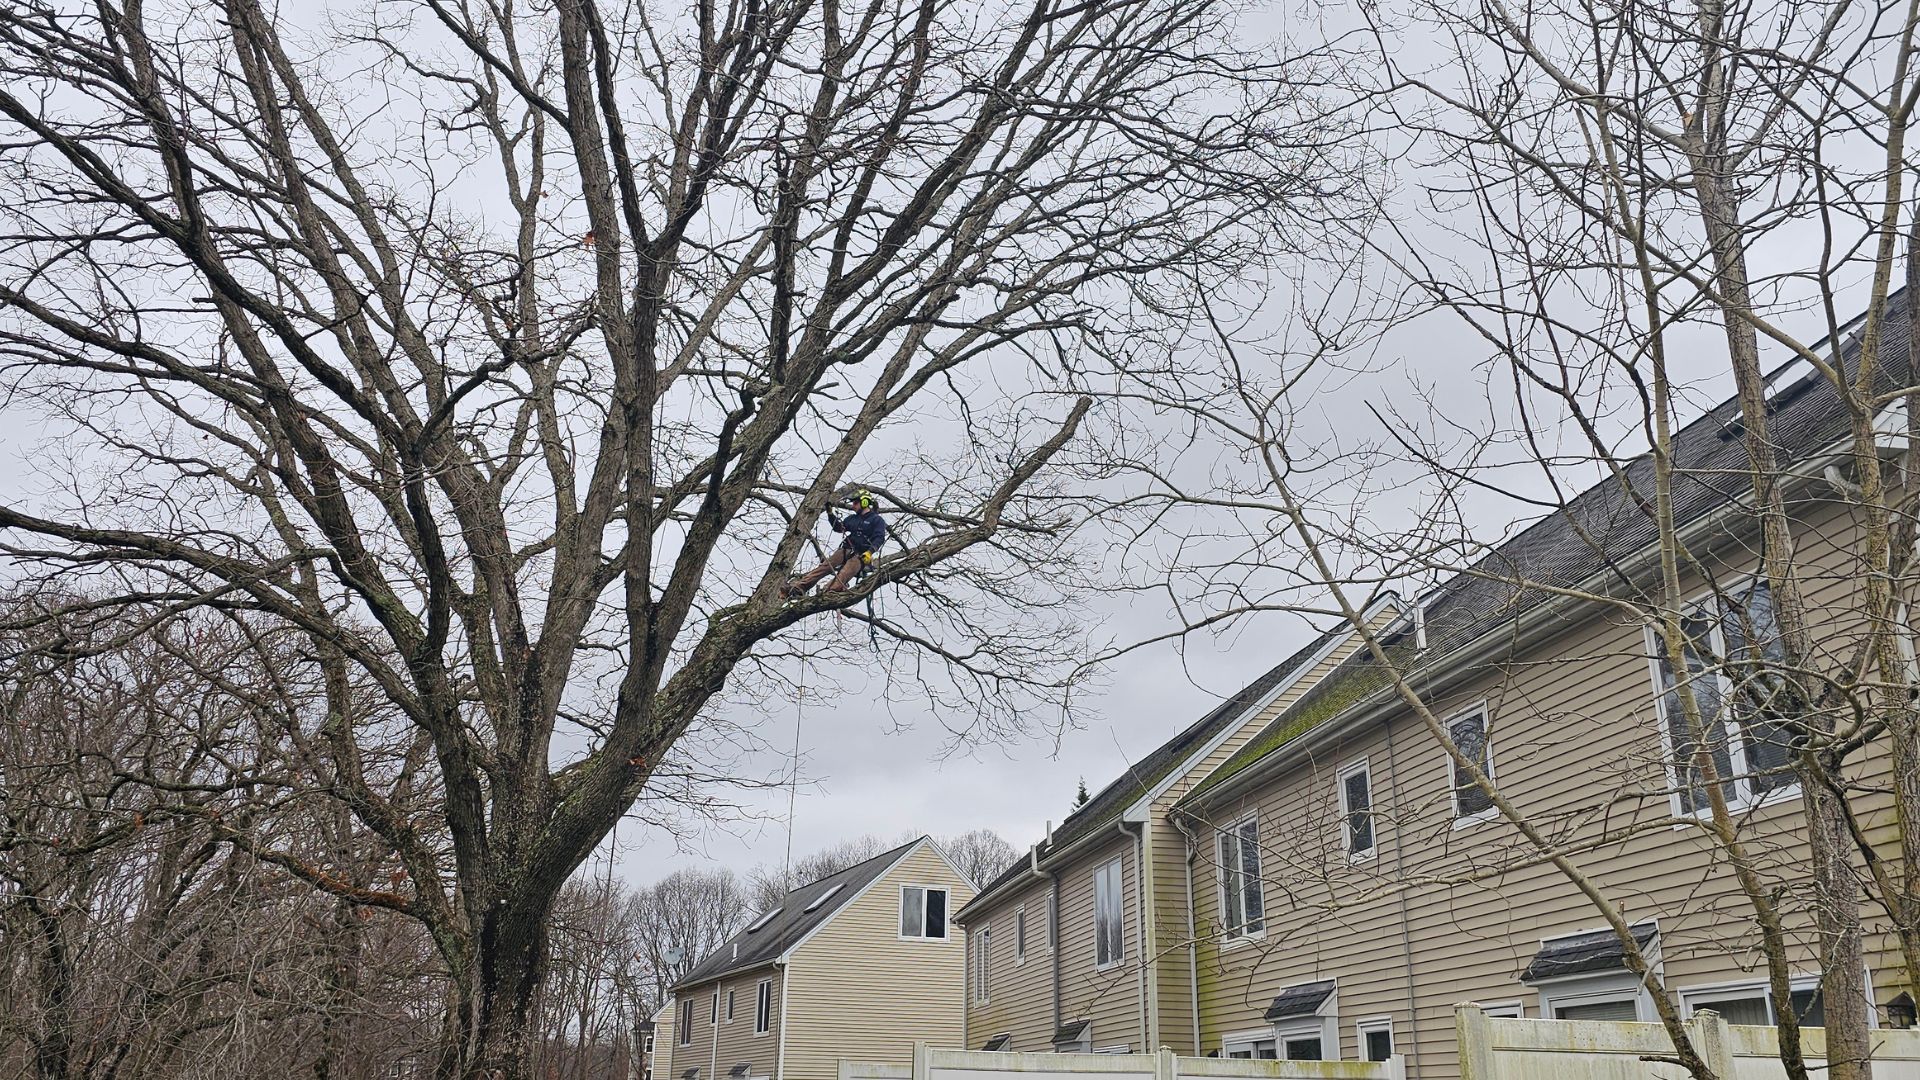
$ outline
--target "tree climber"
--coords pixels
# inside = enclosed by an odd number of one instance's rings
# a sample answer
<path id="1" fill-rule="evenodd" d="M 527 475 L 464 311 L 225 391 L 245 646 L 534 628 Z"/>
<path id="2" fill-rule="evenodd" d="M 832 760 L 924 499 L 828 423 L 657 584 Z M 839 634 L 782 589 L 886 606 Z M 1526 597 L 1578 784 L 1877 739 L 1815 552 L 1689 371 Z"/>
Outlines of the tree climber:
<path id="1" fill-rule="evenodd" d="M 877 506 L 877 501 L 871 492 L 860 488 L 846 503 L 853 512 L 843 518 L 835 517 L 830 506 L 827 512 L 828 522 L 835 531 L 847 534 L 842 543 L 817 566 L 802 577 L 789 581 L 782 589 L 783 598 L 793 599 L 804 595 L 830 573 L 834 575 L 828 591 L 845 590 L 856 574 L 864 571 L 879 553 L 889 534 L 888 528 Z"/>

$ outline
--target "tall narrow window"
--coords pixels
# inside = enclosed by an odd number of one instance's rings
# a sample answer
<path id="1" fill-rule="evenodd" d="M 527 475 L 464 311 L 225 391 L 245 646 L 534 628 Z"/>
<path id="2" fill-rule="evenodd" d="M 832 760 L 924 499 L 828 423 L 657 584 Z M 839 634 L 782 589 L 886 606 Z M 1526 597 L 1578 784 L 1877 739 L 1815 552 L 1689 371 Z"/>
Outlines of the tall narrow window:
<path id="1" fill-rule="evenodd" d="M 679 1015 L 676 1030 L 676 1043 L 681 1046 L 686 1046 L 691 1044 L 694 1012 L 694 1001 L 690 998 L 685 998 L 679 1004 Z"/>
<path id="2" fill-rule="evenodd" d="M 1483 708 L 1448 721 L 1448 731 L 1451 739 L 1464 757 L 1474 762 L 1490 782 L 1494 775 L 1489 743 L 1487 714 Z M 1448 760 L 1452 779 L 1455 820 L 1475 820 L 1489 816 L 1495 810 L 1491 796 L 1479 787 L 1469 772 L 1450 756 Z"/>
<path id="3" fill-rule="evenodd" d="M 1786 657 L 1771 593 L 1765 582 L 1755 582 L 1743 590 L 1705 602 L 1681 621 L 1686 679 L 1677 679 L 1659 637 L 1655 636 L 1658 700 L 1682 811 L 1697 814 L 1709 802 L 1699 758 L 1703 748 L 1679 692 L 1682 681 L 1691 689 L 1705 746 L 1728 802 L 1743 807 L 1796 785 L 1791 767 L 1794 746 L 1788 722 L 1801 712 L 1782 669 Z"/>
<path id="4" fill-rule="evenodd" d="M 916 886 L 904 886 L 901 891 L 901 937 L 918 939 L 943 939 L 947 937 L 947 889 Z"/>
<path id="5" fill-rule="evenodd" d="M 736 991 L 729 989 L 726 994 L 726 1007 L 725 1016 L 728 1023 L 734 1021 L 736 1010 Z"/>
<path id="6" fill-rule="evenodd" d="M 1053 917 L 1054 907 L 1053 898 L 1050 893 L 1045 899 L 1042 910 L 1041 921 L 1041 929 L 1043 948 L 1049 950 L 1053 949 Z"/>
<path id="7" fill-rule="evenodd" d="M 1229 938 L 1262 933 L 1264 929 L 1264 903 L 1258 822 L 1250 817 L 1222 831 L 1218 838 L 1218 868 L 1222 930 Z"/>
<path id="8" fill-rule="evenodd" d="M 1345 848 L 1351 859 L 1360 860 L 1372 857 L 1375 850 L 1375 834 L 1371 798 L 1370 769 L 1364 760 L 1348 767 L 1339 777 L 1341 806 L 1345 829 Z"/>
<path id="9" fill-rule="evenodd" d="M 754 1030 L 756 1034 L 765 1034 L 770 1030 L 772 985 L 771 980 L 762 980 L 757 984 Z"/>
<path id="10" fill-rule="evenodd" d="M 1025 906 L 1020 906 L 1015 913 L 1015 962 L 1021 962 L 1025 960 L 1027 949 L 1027 916 Z"/>
<path id="11" fill-rule="evenodd" d="M 717 990 L 711 995 L 710 1008 L 710 1024 L 717 1024 L 719 1021 L 719 1011 L 720 995 Z"/>
<path id="12" fill-rule="evenodd" d="M 1097 868 L 1094 875 L 1094 904 L 1097 966 L 1104 967 L 1121 962 L 1124 958 L 1124 913 L 1122 859 L 1117 858 Z"/>
<path id="13" fill-rule="evenodd" d="M 983 1004 L 989 1001 L 990 946 L 991 938 L 991 929 L 983 927 L 973 938 L 973 977 L 974 1000 L 976 1004 Z"/>

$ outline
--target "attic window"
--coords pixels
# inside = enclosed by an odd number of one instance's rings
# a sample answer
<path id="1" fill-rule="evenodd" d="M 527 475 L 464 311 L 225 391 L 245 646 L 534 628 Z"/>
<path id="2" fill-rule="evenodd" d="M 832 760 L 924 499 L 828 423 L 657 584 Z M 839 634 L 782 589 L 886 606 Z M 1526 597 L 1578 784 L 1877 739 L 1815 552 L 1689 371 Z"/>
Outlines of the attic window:
<path id="1" fill-rule="evenodd" d="M 811 913 L 817 910 L 837 894 L 844 886 L 844 882 L 833 886 L 811 902 L 803 909 L 803 913 Z"/>
<path id="2" fill-rule="evenodd" d="M 747 929 L 746 933 L 753 933 L 763 928 L 782 912 L 782 908 L 775 907 L 758 917 Z"/>

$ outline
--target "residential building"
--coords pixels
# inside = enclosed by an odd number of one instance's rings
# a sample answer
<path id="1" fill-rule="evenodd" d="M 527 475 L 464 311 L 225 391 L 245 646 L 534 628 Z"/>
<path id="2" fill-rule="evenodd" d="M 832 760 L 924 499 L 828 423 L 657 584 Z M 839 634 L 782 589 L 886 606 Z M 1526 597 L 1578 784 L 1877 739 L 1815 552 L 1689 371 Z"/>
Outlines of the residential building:
<path id="1" fill-rule="evenodd" d="M 834 1080 L 840 1058 L 909 1064 L 916 1039 L 952 1046 L 962 1039 L 966 952 L 950 914 L 973 898 L 973 886 L 930 838 L 925 837 L 793 890 L 704 960 L 673 989 L 676 1002 L 670 1076 L 679 1080 Z"/>
<path id="2" fill-rule="evenodd" d="M 970 993 L 968 1046 L 1099 1051 L 1111 1043 L 1227 1056 L 1362 1059 L 1402 1053 L 1411 1077 L 1456 1077 L 1453 1006 L 1477 1000 L 1499 1014 L 1555 1019 L 1653 1019 L 1648 993 L 1591 902 L 1501 816 L 1400 695 L 1370 649 L 1333 634 L 1308 647 L 1321 660 L 1294 677 L 1271 672 L 1164 749 L 1180 762 L 1113 785 L 1124 794 L 1081 810 L 1064 828 L 959 914 L 969 930 L 992 929 Z M 1633 921 L 1633 932 L 1685 1012 L 1711 1007 L 1735 1023 L 1773 1021 L 1752 911 L 1719 846 L 1701 826 L 1707 797 L 1657 637 L 1612 596 L 1635 596 L 1656 572 L 1654 524 L 1612 479 L 1527 529 L 1407 609 L 1373 611 L 1385 649 L 1455 740 Z M 1805 893 L 1807 853 L 1788 724 L 1743 701 L 1728 674 L 1740 656 L 1762 656 L 1778 635 L 1771 595 L 1758 575 L 1758 540 L 1736 403 L 1727 402 L 1674 434 L 1674 519 L 1687 549 L 1688 631 L 1715 655 L 1684 674 L 1713 714 L 1713 753 L 1742 836 L 1780 892 L 1791 952 L 1793 998 L 1811 1025 L 1822 1021 L 1817 940 Z M 1845 408 L 1821 376 L 1789 366 L 1769 378 L 1773 443 L 1794 474 L 1785 490 L 1806 599 L 1828 647 L 1838 653 L 1860 584 L 1859 529 L 1839 454 L 1847 436 Z M 1867 905 L 1868 994 L 1884 1019 L 1910 1016 L 1913 997 L 1877 909 Z M 1886 754 L 1867 752 L 1853 780 L 1863 836 L 1891 845 L 1894 814 L 1871 793 L 1891 787 Z M 1119 967 L 1100 967 L 1102 869 L 1118 857 L 1124 907 Z M 1011 918 L 1036 907 L 1049 913 L 1062 955 L 1024 958 L 1005 944 Z M 1233 731 L 1213 755 L 1179 750 L 1187 735 L 1216 722 Z M 1902 338 L 1880 356 L 1891 387 L 1907 372 Z M 1641 457 L 1623 469 L 1637 492 L 1651 491 L 1651 460 Z M 1137 863 L 1154 868 L 1141 885 L 1129 873 Z"/>
<path id="3" fill-rule="evenodd" d="M 1162 1045 L 1191 1050 L 1195 1040 L 1192 1011 L 1180 1006 L 1192 997 L 1191 969 L 1180 946 L 1188 940 L 1185 843 L 1166 815 L 1194 781 L 1238 751 L 1253 735 L 1353 652 L 1357 637 L 1344 629 L 1320 635 L 1156 749 L 1094 795 L 1030 850 L 1028 859 L 991 880 L 955 918 L 969 932 L 969 1002 L 965 1046 L 1003 1050 L 1139 1052 Z M 1397 602 L 1389 596 L 1372 606 L 1367 615 L 1382 628 L 1400 614 Z"/>
<path id="4" fill-rule="evenodd" d="M 654 1015 L 636 1024 L 635 1039 L 636 1052 L 633 1056 L 632 1080 L 655 1080 L 656 1075 L 662 1080 L 666 1080 L 669 1071 L 674 1025 L 677 1009 L 673 999 L 669 998 Z"/>

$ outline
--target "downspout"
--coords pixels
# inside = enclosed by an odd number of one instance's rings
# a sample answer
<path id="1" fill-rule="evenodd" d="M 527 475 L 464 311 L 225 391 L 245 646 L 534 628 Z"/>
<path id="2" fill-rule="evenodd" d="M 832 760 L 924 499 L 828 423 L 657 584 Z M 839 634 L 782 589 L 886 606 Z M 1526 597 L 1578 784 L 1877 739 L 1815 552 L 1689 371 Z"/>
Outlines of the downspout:
<path id="1" fill-rule="evenodd" d="M 1054 871 L 1045 871 L 1049 881 L 1048 926 L 1051 975 L 1051 1006 L 1053 1031 L 1057 1032 L 1063 1020 L 1061 955 L 1063 951 L 1059 936 L 1061 896 L 1059 875 Z M 1054 1037 L 1050 1032 L 1049 1041 Z"/>
<path id="2" fill-rule="evenodd" d="M 1144 884 L 1147 867 L 1145 863 L 1146 841 L 1146 822 L 1138 823 L 1138 829 L 1123 819 L 1117 823 L 1121 832 L 1132 834 L 1135 840 L 1135 879 L 1134 900 L 1136 907 L 1137 939 L 1142 955 L 1138 959 L 1137 997 L 1141 1053 L 1152 1053 L 1156 1050 L 1150 1043 L 1150 1031 L 1147 1004 L 1147 946 L 1148 940 Z"/>
<path id="3" fill-rule="evenodd" d="M 1168 818 L 1183 838 L 1185 849 L 1184 867 L 1185 889 L 1186 938 L 1185 949 L 1187 955 L 1194 1056 L 1202 1056 L 1203 1041 L 1200 1024 L 1200 1009 L 1197 982 L 1197 917 L 1194 903 L 1193 868 L 1198 852 L 1197 843 L 1179 814 L 1170 812 Z"/>
<path id="4" fill-rule="evenodd" d="M 1411 1078 L 1420 1076 L 1419 1061 L 1420 1046 L 1411 947 L 1410 923 L 1400 831 L 1396 822 L 1393 832 L 1395 875 L 1401 879 L 1401 887 L 1397 889 L 1404 965 L 1410 1041 L 1405 1056 Z M 1399 804 L 1397 763 L 1395 759 L 1391 717 L 1383 721 L 1390 778 L 1389 795 L 1396 810 Z M 1401 1052 L 1399 1046 L 1394 1046 L 1395 1053 Z"/>
<path id="5" fill-rule="evenodd" d="M 717 1080 L 717 1056 L 719 1036 L 719 996 L 721 983 L 716 982 L 710 996 L 709 1025 L 711 1048 L 708 1080 Z"/>
<path id="6" fill-rule="evenodd" d="M 788 993 L 788 977 L 790 970 L 789 966 L 781 964 L 781 999 L 778 1015 L 779 1031 L 777 1037 L 777 1054 L 774 1080 L 784 1080 L 786 1074 L 784 1068 L 789 998 Z M 963 1026 L 965 1013 L 963 1008 Z"/>

